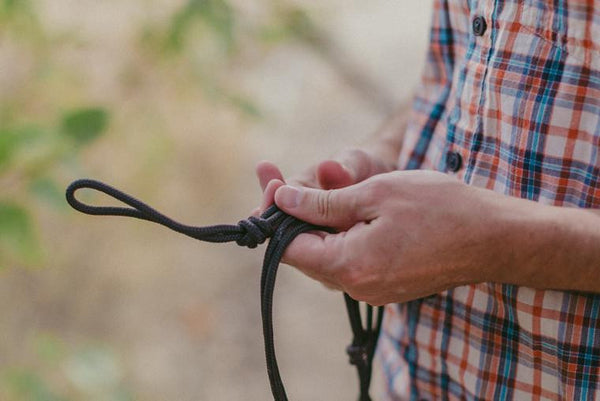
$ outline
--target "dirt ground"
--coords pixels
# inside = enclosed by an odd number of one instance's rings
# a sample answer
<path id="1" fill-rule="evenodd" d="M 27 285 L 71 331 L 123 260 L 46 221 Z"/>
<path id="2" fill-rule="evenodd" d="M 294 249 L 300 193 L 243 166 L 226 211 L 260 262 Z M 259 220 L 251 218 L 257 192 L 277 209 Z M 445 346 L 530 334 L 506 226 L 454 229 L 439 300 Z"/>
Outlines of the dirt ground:
<path id="1" fill-rule="evenodd" d="M 79 167 L 61 177 L 63 185 L 84 174 L 116 185 L 179 220 L 191 224 L 233 223 L 247 216 L 261 196 L 253 171 L 259 159 L 276 161 L 287 175 L 356 142 L 373 131 L 394 105 L 408 98 L 417 82 L 424 57 L 431 3 L 382 0 L 352 3 L 336 0 L 302 3 L 332 43 L 343 64 L 367 77 L 379 103 L 361 87 L 352 84 L 335 63 L 301 43 L 289 42 L 262 53 L 246 55 L 232 80 L 258 104 L 264 118 L 251 120 L 216 106 L 180 81 L 174 85 L 156 68 L 142 69 L 141 84 L 123 87 L 119 80 L 130 66 L 145 62 L 130 49 L 129 37 L 140 15 L 161 19 L 161 11 L 138 9 L 167 2 L 54 0 L 42 2 L 46 23 L 56 27 L 77 25 L 88 42 L 77 49 L 55 49 L 83 82 L 90 99 L 110 104 L 116 111 L 110 134 L 83 153 Z M 263 354 L 258 285 L 263 247 L 251 251 L 232 245 L 203 244 L 148 223 L 116 218 L 95 218 L 68 211 L 63 213 L 43 211 L 38 214 L 38 227 L 48 250 L 47 264 L 40 269 L 10 269 L 0 274 L 0 366 L 36 366 L 50 388 L 75 400 L 268 400 L 270 395 Z M 341 294 L 330 291 L 286 265 L 281 268 L 275 295 L 275 335 L 282 376 L 292 400 L 353 400 L 357 393 L 357 380 L 344 351 L 351 337 Z M 36 344 L 47 335 L 69 352 L 54 369 L 41 368 Z M 239 7 L 253 14 L 253 5 L 239 1 Z M 11 64 L 1 51 L 0 66 Z M 12 79 L 3 79 L 1 85 L 15 84 Z"/>

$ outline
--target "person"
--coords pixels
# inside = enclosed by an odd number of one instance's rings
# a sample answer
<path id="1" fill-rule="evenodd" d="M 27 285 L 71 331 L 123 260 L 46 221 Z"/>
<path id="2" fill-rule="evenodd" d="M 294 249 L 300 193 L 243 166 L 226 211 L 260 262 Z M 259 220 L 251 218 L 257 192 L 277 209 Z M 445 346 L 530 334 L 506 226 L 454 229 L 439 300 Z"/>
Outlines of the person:
<path id="1" fill-rule="evenodd" d="M 261 209 L 274 202 L 286 212 L 310 223 L 336 228 L 336 233 L 315 232 L 299 235 L 287 249 L 284 260 L 318 281 L 374 305 L 386 305 L 384 327 L 377 347 L 386 382 L 386 400 L 455 399 L 567 399 L 571 400 L 600 399 L 600 2 L 579 0 L 469 1 L 435 0 L 426 65 L 409 113 L 399 112 L 363 147 L 345 151 L 286 180 L 277 166 L 269 162 L 258 163 L 257 174 L 264 192 Z"/>

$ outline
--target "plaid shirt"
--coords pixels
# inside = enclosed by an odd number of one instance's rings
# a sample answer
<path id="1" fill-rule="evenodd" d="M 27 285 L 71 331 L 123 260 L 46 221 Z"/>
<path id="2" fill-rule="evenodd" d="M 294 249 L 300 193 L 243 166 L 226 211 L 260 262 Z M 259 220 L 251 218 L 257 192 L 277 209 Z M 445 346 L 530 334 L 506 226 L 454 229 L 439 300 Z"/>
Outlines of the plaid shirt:
<path id="1" fill-rule="evenodd" d="M 600 209 L 600 0 L 435 0 L 431 38 L 425 70 L 413 104 L 413 115 L 406 134 L 399 166 L 445 171 L 468 184 L 551 205 Z M 548 291 L 503 284 L 482 283 L 455 288 L 433 296 L 399 305 L 389 305 L 379 345 L 379 357 L 388 384 L 387 400 L 456 399 L 479 400 L 513 399 L 582 400 L 600 399 L 600 295 L 560 291 Z"/>

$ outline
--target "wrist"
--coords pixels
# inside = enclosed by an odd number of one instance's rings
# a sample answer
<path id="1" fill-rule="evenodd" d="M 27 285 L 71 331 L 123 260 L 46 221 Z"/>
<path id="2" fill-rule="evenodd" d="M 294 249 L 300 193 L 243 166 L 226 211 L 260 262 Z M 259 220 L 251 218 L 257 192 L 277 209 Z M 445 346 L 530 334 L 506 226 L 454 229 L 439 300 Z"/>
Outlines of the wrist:
<path id="1" fill-rule="evenodd" d="M 563 266 L 565 280 L 568 276 L 568 260 L 558 261 L 575 250 L 577 241 L 572 234 L 570 228 L 573 223 L 573 213 L 578 214 L 578 210 L 545 205 L 532 201 L 516 198 L 508 198 L 499 208 L 495 223 L 498 228 L 497 233 L 497 243 L 502 246 L 489 272 L 489 281 L 500 283 L 513 284 L 539 288 L 561 288 L 560 280 L 551 279 L 547 277 L 550 273 L 557 274 L 553 266 Z"/>
<path id="2" fill-rule="evenodd" d="M 488 190 L 478 189 L 483 197 L 479 208 L 480 212 L 475 219 L 478 225 L 478 240 L 479 244 L 477 257 L 473 258 L 474 263 L 471 267 L 471 277 L 477 282 L 515 283 L 522 281 L 523 277 L 533 273 L 526 268 L 530 267 L 535 256 L 543 246 L 539 235 L 540 230 L 546 231 L 548 240 L 552 232 L 552 228 L 548 223 L 545 207 L 532 201 L 501 195 Z"/>

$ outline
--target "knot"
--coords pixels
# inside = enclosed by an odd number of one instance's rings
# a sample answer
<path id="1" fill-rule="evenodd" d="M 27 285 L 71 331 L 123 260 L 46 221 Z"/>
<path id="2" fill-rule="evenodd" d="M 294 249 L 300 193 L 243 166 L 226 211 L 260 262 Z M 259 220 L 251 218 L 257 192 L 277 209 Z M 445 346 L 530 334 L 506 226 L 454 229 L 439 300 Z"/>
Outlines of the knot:
<path id="1" fill-rule="evenodd" d="M 253 216 L 248 217 L 250 218 L 237 222 L 243 232 L 240 238 L 236 240 L 236 243 L 241 246 L 246 246 L 249 248 L 255 248 L 258 244 L 262 244 L 268 238 L 272 236 L 275 231 L 270 222 L 266 219 Z"/>
<path id="2" fill-rule="evenodd" d="M 360 345 L 350 344 L 346 349 L 349 359 L 350 364 L 357 366 L 368 366 L 369 362 L 369 351 L 367 345 Z"/>

